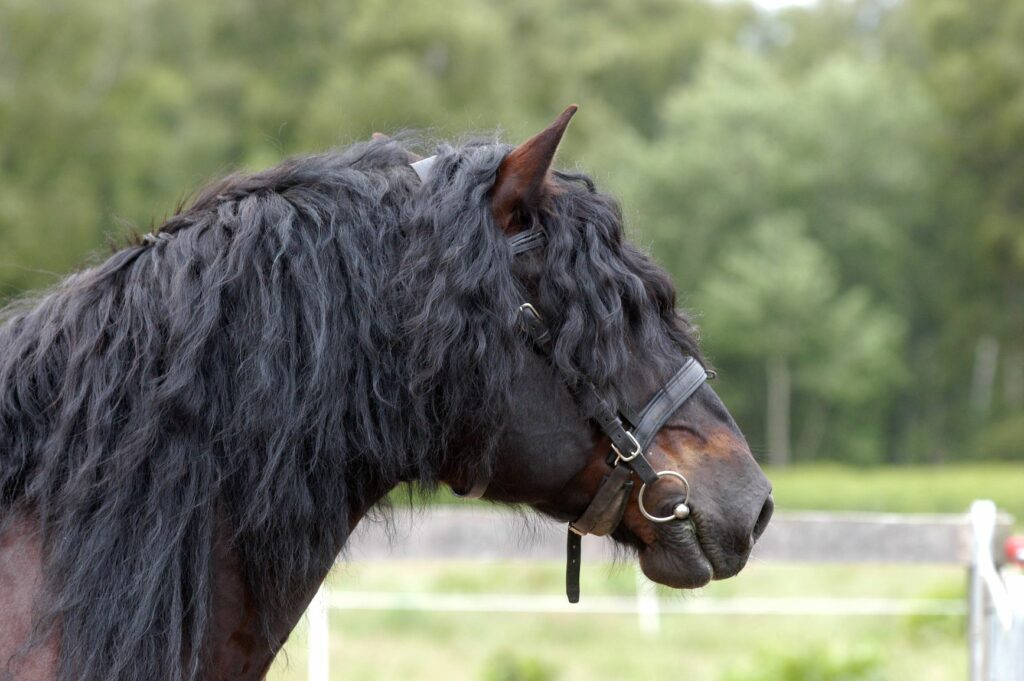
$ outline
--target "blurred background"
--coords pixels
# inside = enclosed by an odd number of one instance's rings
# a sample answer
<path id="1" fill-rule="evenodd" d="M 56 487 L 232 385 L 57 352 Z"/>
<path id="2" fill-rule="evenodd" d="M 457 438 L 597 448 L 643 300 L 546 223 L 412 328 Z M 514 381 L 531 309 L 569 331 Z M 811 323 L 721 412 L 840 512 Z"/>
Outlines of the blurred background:
<path id="1" fill-rule="evenodd" d="M 0 0 L 0 303 L 47 284 L 103 254 L 107 243 L 162 220 L 203 183 L 235 169 L 262 169 L 287 157 L 410 127 L 440 137 L 501 130 L 511 142 L 535 133 L 572 101 L 580 104 L 558 163 L 585 171 L 622 202 L 633 237 L 672 273 L 721 378 L 716 385 L 775 484 L 779 508 L 961 513 L 973 498 L 988 497 L 1024 519 L 1024 4 L 1014 0 L 891 0 L 772 2 L 660 0 L 449 0 L 445 2 L 242 0 Z M 727 616 L 667 620 L 660 635 L 627 661 L 613 644 L 630 619 L 539 616 L 468 617 L 384 612 L 331 615 L 337 678 L 556 679 L 666 678 L 669 673 L 716 680 L 965 678 L 964 616 L 774 618 Z M 961 598 L 964 572 L 951 568 L 822 568 L 770 564 L 713 587 L 711 595 L 803 593 Z M 353 564 L 341 568 L 337 583 L 366 589 L 399 583 L 421 590 L 560 590 L 559 565 L 529 565 L 486 573 L 473 566 Z M 596 593 L 636 588 L 627 567 L 590 576 Z M 303 677 L 299 648 L 275 671 L 278 679 Z"/>

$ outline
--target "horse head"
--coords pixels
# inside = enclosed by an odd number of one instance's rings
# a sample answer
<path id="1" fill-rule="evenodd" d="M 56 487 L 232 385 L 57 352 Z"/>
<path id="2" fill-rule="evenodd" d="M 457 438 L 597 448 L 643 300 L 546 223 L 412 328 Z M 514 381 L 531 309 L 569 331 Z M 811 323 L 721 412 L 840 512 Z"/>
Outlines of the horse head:
<path id="1" fill-rule="evenodd" d="M 675 307 L 675 291 L 667 274 L 623 237 L 622 215 L 611 198 L 596 191 L 588 179 L 551 170 L 555 152 L 576 106 L 570 107 L 544 131 L 509 151 L 498 166 L 487 194 L 493 225 L 511 245 L 514 282 L 522 301 L 516 309 L 525 352 L 517 370 L 489 470 L 448 470 L 448 481 L 457 491 L 496 501 L 528 504 L 544 514 L 570 523 L 570 569 L 575 534 L 610 534 L 614 540 L 637 550 L 643 571 L 651 580 L 674 587 L 691 588 L 739 573 L 773 513 L 772 488 L 755 461 L 740 429 L 709 384 L 692 326 Z M 444 178 L 433 178 L 434 156 L 412 164 L 433 191 L 443 191 Z"/>

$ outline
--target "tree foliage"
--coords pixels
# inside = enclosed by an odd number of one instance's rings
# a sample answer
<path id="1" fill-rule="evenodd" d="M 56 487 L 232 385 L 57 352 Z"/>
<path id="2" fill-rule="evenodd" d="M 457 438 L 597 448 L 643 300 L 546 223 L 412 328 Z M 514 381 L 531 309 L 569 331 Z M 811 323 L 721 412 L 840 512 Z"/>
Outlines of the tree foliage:
<path id="1" fill-rule="evenodd" d="M 0 297 L 48 284 L 124 234 L 163 218 L 197 185 L 233 169 L 265 167 L 288 155 L 368 137 L 373 130 L 420 129 L 427 138 L 504 127 L 512 140 L 530 133 L 571 101 L 583 108 L 562 151 L 562 165 L 579 165 L 621 198 L 635 234 L 676 277 L 684 305 L 699 313 L 708 352 L 722 372 L 721 390 L 755 445 L 767 443 L 774 395 L 787 394 L 786 435 L 793 457 L 871 461 L 1014 455 L 1024 404 L 1024 40 L 1024 10 L 1012 0 L 825 0 L 808 7 L 769 13 L 746 4 L 687 0 L 638 0 L 409 3 L 371 0 L 356 3 L 261 1 L 0 0 Z M 768 378 L 785 364 L 785 392 Z"/>

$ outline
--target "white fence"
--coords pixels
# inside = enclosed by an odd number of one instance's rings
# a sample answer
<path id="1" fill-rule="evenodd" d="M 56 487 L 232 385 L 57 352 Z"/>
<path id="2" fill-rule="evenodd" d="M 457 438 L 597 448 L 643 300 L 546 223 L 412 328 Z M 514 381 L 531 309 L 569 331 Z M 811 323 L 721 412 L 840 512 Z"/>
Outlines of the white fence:
<path id="1" fill-rule="evenodd" d="M 970 681 L 1024 681 L 1024 575 L 1012 568 L 1001 575 L 994 560 L 993 547 L 996 543 L 997 515 L 995 504 L 990 501 L 977 501 L 972 504 L 969 514 L 973 539 L 970 569 Z"/>
<path id="2" fill-rule="evenodd" d="M 383 592 L 320 591 L 309 608 L 309 681 L 329 680 L 329 609 L 356 610 L 417 610 L 445 612 L 636 614 L 642 631 L 657 633 L 662 614 L 893 615 L 907 614 L 968 615 L 970 619 L 970 681 L 1024 681 L 1024 579 L 1019 575 L 1001 575 L 992 552 L 1012 526 L 1010 517 L 998 514 L 992 501 L 977 501 L 967 514 L 778 513 L 754 550 L 753 560 L 794 562 L 950 564 L 963 565 L 970 571 L 969 603 L 957 600 L 814 598 L 705 598 L 661 603 L 650 584 L 638 571 L 636 597 L 585 597 L 576 605 L 567 604 L 564 595 L 478 594 L 426 594 Z M 398 530 L 373 523 L 364 523 L 349 542 L 345 560 L 564 560 L 565 542 L 564 527 L 547 524 L 525 524 L 520 517 L 505 511 L 475 508 L 438 508 L 415 518 L 412 527 Z M 584 542 L 584 562 L 604 562 L 612 558 L 609 542 L 594 538 Z"/>

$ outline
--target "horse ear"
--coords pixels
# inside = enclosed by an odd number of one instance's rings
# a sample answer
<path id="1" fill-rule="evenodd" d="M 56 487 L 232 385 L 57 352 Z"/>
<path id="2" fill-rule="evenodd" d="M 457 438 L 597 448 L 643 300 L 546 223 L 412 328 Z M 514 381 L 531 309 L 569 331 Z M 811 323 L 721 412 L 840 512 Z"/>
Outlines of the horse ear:
<path id="1" fill-rule="evenodd" d="M 371 140 L 377 142 L 391 142 L 392 138 L 386 134 L 378 131 L 372 133 Z M 410 151 L 405 150 L 409 158 L 408 163 L 411 164 L 423 160 L 423 157 Z"/>
<path id="2" fill-rule="evenodd" d="M 522 228 L 515 223 L 519 214 L 537 206 L 544 195 L 546 178 L 559 143 L 571 119 L 578 107 L 574 104 L 568 107 L 550 126 L 514 149 L 502 162 L 498 169 L 491 199 L 492 212 L 498 226 L 507 234 L 515 233 Z"/>

